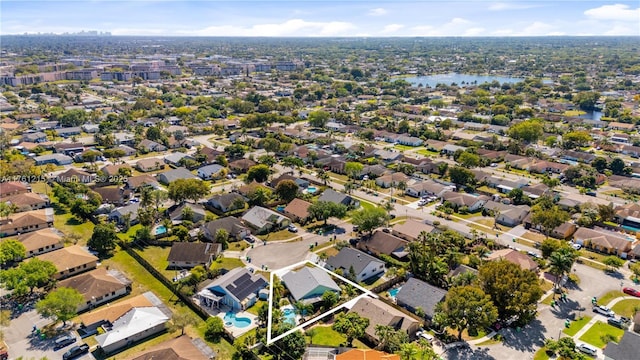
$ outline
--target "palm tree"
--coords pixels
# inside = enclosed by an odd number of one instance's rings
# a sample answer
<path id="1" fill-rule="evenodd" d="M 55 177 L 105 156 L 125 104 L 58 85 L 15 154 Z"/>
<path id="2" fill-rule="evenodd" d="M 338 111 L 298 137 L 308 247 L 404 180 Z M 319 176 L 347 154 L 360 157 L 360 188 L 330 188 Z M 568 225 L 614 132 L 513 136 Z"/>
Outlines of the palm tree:
<path id="1" fill-rule="evenodd" d="M 298 301 L 294 303 L 294 307 L 297 314 L 298 314 L 304 319 L 308 314 L 312 314 L 313 310 L 313 305 L 305 303 L 301 301 Z"/>
<path id="2" fill-rule="evenodd" d="M 318 172 L 317 177 L 321 180 L 322 180 L 325 186 L 326 186 L 328 181 L 330 180 L 330 176 L 329 175 L 324 169 L 320 169 Z"/>
<path id="3" fill-rule="evenodd" d="M 574 262 L 577 258 L 577 254 L 575 250 L 566 247 L 558 250 L 554 252 L 549 256 L 550 272 L 552 274 L 555 276 L 554 287 L 559 287 L 561 279 L 570 272 Z"/>
<path id="4" fill-rule="evenodd" d="M 413 344 L 409 343 L 405 343 L 401 345 L 401 348 L 399 353 L 401 358 L 401 359 L 412 360 L 413 360 L 415 356 L 417 353 L 417 351 L 413 345 Z"/>

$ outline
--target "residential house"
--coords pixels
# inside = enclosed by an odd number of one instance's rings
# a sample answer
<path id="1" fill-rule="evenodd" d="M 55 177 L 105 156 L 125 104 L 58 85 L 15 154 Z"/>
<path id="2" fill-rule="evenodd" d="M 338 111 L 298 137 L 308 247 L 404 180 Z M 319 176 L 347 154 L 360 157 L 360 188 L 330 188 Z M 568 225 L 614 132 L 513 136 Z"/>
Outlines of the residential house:
<path id="1" fill-rule="evenodd" d="M 530 207 L 526 205 L 520 205 L 516 206 L 510 205 L 506 205 L 503 209 L 499 210 L 496 218 L 496 222 L 503 225 L 510 227 L 514 227 L 522 223 L 523 219 L 530 213 Z"/>
<path id="2" fill-rule="evenodd" d="M 483 195 L 477 196 L 470 195 L 470 194 L 454 192 L 445 192 L 442 196 L 443 202 L 448 202 L 452 204 L 456 209 L 460 209 L 462 207 L 467 207 L 469 212 L 479 211 L 488 200 L 489 198 Z"/>
<path id="3" fill-rule="evenodd" d="M 137 307 L 130 310 L 122 316 L 109 324 L 111 326 L 103 326 L 107 331 L 96 336 L 95 339 L 98 343 L 99 348 L 107 354 L 112 353 L 118 350 L 129 346 L 133 343 L 152 336 L 165 330 L 167 322 L 170 320 L 170 311 L 156 307 Z"/>
<path id="4" fill-rule="evenodd" d="M 94 270 L 57 282 L 56 287 L 72 288 L 78 291 L 83 297 L 84 301 L 78 306 L 77 311 L 80 312 L 99 306 L 104 303 L 109 302 L 130 292 L 131 288 L 131 281 L 115 269 L 107 270 L 104 266 Z"/>
<path id="5" fill-rule="evenodd" d="M 34 132 L 32 133 L 27 133 L 23 134 L 21 139 L 23 143 L 24 142 L 37 143 L 42 143 L 47 141 L 47 135 L 43 132 Z"/>
<path id="6" fill-rule="evenodd" d="M 375 179 L 375 183 L 380 187 L 385 188 L 394 187 L 401 183 L 403 183 L 406 185 L 410 178 L 405 174 L 401 172 L 396 172 L 391 174 L 381 176 Z"/>
<path id="7" fill-rule="evenodd" d="M 149 186 L 155 189 L 162 189 L 156 178 L 150 175 L 139 175 L 135 176 L 127 177 L 125 184 L 125 189 L 133 191 L 138 191 L 139 188 L 143 186 Z"/>
<path id="8" fill-rule="evenodd" d="M 270 182 L 270 186 L 275 189 L 280 182 L 286 180 L 290 180 L 294 182 L 301 190 L 306 188 L 310 185 L 309 181 L 300 178 L 287 174 L 282 174 L 282 175 L 275 179 Z"/>
<path id="9" fill-rule="evenodd" d="M 321 158 L 315 162 L 316 164 L 321 166 L 324 170 L 333 172 L 339 174 L 345 174 L 345 170 L 346 162 L 344 159 L 330 156 L 329 157 Z"/>
<path id="10" fill-rule="evenodd" d="M 562 159 L 571 161 L 580 162 L 584 163 L 589 164 L 596 158 L 596 155 L 594 154 L 589 153 L 580 151 L 568 150 L 562 154 Z"/>
<path id="11" fill-rule="evenodd" d="M 222 194 L 215 195 L 206 201 L 205 206 L 212 207 L 210 208 L 216 209 L 224 213 L 241 208 L 237 205 L 241 204 L 235 199 L 239 199 L 243 200 L 242 205 L 244 208 L 245 203 L 242 195 L 235 193 L 226 193 Z"/>
<path id="12" fill-rule="evenodd" d="M 125 206 L 121 207 L 115 209 L 110 212 L 108 217 L 109 221 L 115 222 L 119 225 L 123 225 L 128 219 L 129 225 L 134 225 L 138 223 L 138 212 L 140 205 L 139 201 Z"/>
<path id="13" fill-rule="evenodd" d="M 223 228 L 229 235 L 229 241 L 237 241 L 242 239 L 251 234 L 248 228 L 238 219 L 234 217 L 228 216 L 208 222 L 202 225 L 201 231 L 205 239 L 212 242 L 215 242 L 215 237 L 218 230 Z"/>
<path id="14" fill-rule="evenodd" d="M 164 341 L 159 344 L 154 346 L 147 350 L 142 351 L 129 356 L 124 360 L 154 360 L 158 359 L 171 360 L 211 360 L 216 358 L 216 353 L 199 338 L 192 339 L 186 335 L 181 336 Z"/>
<path id="15" fill-rule="evenodd" d="M 159 170 L 161 170 L 165 168 L 165 166 L 164 162 L 159 159 L 155 158 L 146 158 L 140 160 L 136 162 L 136 167 L 139 171 L 144 172 L 149 172 Z"/>
<path id="16" fill-rule="evenodd" d="M 471 273 L 476 275 L 478 274 L 478 270 L 462 264 L 461 264 L 457 266 L 447 274 L 447 278 L 450 280 L 454 277 L 467 273 Z"/>
<path id="17" fill-rule="evenodd" d="M 230 169 L 236 173 L 245 173 L 253 166 L 257 165 L 258 164 L 254 161 L 249 159 L 241 159 L 230 162 L 229 162 L 228 166 L 229 168 Z"/>
<path id="18" fill-rule="evenodd" d="M 100 187 L 92 189 L 102 197 L 102 203 L 113 204 L 117 206 L 123 206 L 129 203 L 131 196 L 132 191 L 127 189 L 126 190 L 118 187 Z"/>
<path id="19" fill-rule="evenodd" d="M 456 153 L 456 151 L 461 150 L 459 151 L 464 151 L 468 148 L 465 147 L 452 144 L 447 144 L 443 146 L 441 152 L 442 153 L 446 155 L 452 155 Z"/>
<path id="20" fill-rule="evenodd" d="M 297 198 L 295 198 L 284 208 L 283 213 L 288 217 L 294 222 L 302 223 L 303 224 L 307 222 L 310 216 L 308 209 L 312 204 L 304 200 Z"/>
<path id="21" fill-rule="evenodd" d="M 369 178 L 373 179 L 382 176 L 386 174 L 391 173 L 391 170 L 379 164 L 375 164 L 377 165 L 368 165 L 363 168 L 362 174 L 365 175 L 369 176 Z"/>
<path id="22" fill-rule="evenodd" d="M 418 182 L 408 185 L 405 191 L 406 194 L 413 197 L 434 196 L 441 198 L 445 192 L 449 192 L 455 190 L 455 186 L 450 185 L 446 185 L 436 182 L 432 180 L 425 180 L 427 181 Z"/>
<path id="23" fill-rule="evenodd" d="M 488 186 L 496 189 L 502 193 L 508 193 L 515 189 L 521 189 L 525 186 L 528 185 L 529 181 L 525 179 L 520 179 L 516 181 L 513 181 L 502 178 L 491 176 L 485 180 Z"/>
<path id="24" fill-rule="evenodd" d="M 121 172 L 120 168 L 121 169 L 127 169 L 124 171 L 131 171 L 132 169 L 130 165 L 126 163 L 125 164 L 111 165 L 107 165 L 100 169 L 100 170 L 104 175 L 104 176 L 108 178 L 118 176 Z"/>
<path id="25" fill-rule="evenodd" d="M 266 189 L 270 191 L 273 191 L 273 189 L 266 186 L 253 180 L 251 183 L 244 185 L 241 186 L 235 190 L 233 190 L 242 195 L 246 198 L 247 198 L 257 190 L 261 188 Z"/>
<path id="26" fill-rule="evenodd" d="M 376 276 L 384 274 L 385 270 L 385 263 L 372 256 L 353 248 L 345 247 L 337 254 L 327 259 L 325 267 L 332 271 L 341 270 L 344 277 L 352 277 L 357 282 L 361 282 Z"/>
<path id="27" fill-rule="evenodd" d="M 242 221 L 256 230 L 257 233 L 265 233 L 287 227 L 291 223 L 290 219 L 279 213 L 259 206 L 255 206 L 242 216 Z"/>
<path id="28" fill-rule="evenodd" d="M 69 127 L 65 128 L 61 128 L 55 129 L 56 134 L 61 137 L 66 138 L 73 136 L 80 135 L 82 131 L 83 130 L 79 127 Z"/>
<path id="29" fill-rule="evenodd" d="M 55 154 L 50 154 L 37 156 L 33 157 L 36 165 L 54 164 L 59 166 L 72 164 L 73 160 L 72 158 L 66 155 L 58 153 L 53 153 Z"/>
<path id="30" fill-rule="evenodd" d="M 620 224 L 628 226 L 636 227 L 640 227 L 640 204 L 633 202 L 619 206 L 615 208 L 615 220 Z"/>
<path id="31" fill-rule="evenodd" d="M 375 330 L 378 325 L 389 326 L 395 330 L 405 332 L 410 338 L 414 338 L 415 334 L 420 328 L 420 321 L 413 317 L 395 308 L 379 299 L 374 299 L 367 297 L 361 297 L 352 307 L 348 312 L 356 313 L 362 317 L 369 319 L 369 324 L 365 331 L 365 335 L 368 340 L 374 343 L 378 343 L 380 339 L 377 335 Z"/>
<path id="32" fill-rule="evenodd" d="M 182 162 L 189 160 L 196 162 L 197 162 L 196 159 L 191 156 L 184 153 L 178 152 L 176 152 L 171 154 L 164 157 L 164 162 L 169 165 L 173 167 L 177 167 L 181 166 Z"/>
<path id="33" fill-rule="evenodd" d="M 398 161 L 403 157 L 402 153 L 398 151 L 394 151 L 379 149 L 374 152 L 374 156 L 378 159 L 385 163 L 390 163 Z"/>
<path id="34" fill-rule="evenodd" d="M 374 232 L 371 236 L 365 236 L 357 243 L 357 248 L 368 253 L 378 256 L 381 254 L 388 255 L 403 261 L 408 255 L 408 241 L 386 232 L 378 230 Z"/>
<path id="35" fill-rule="evenodd" d="M 608 122 L 607 126 L 609 129 L 623 131 L 631 131 L 635 129 L 635 124 L 631 123 L 612 122 Z"/>
<path id="36" fill-rule="evenodd" d="M 225 155 L 224 151 L 220 151 L 207 147 L 200 147 L 196 152 L 194 156 L 198 159 L 198 155 L 204 155 L 204 159 L 203 163 L 206 164 L 210 164 L 215 162 L 217 157 L 221 155 Z"/>
<path id="37" fill-rule="evenodd" d="M 258 292 L 269 285 L 262 275 L 249 272 L 246 268 L 234 268 L 225 274 L 215 279 L 202 290 L 198 294 L 198 298 L 202 307 L 219 308 L 223 305 L 230 307 L 232 311 L 245 310 L 251 307 L 257 301 Z"/>
<path id="38" fill-rule="evenodd" d="M 117 145 L 121 145 L 134 146 L 135 144 L 135 138 L 132 134 L 123 132 L 117 132 L 119 133 L 114 133 L 115 141 Z"/>
<path id="39" fill-rule="evenodd" d="M 409 242 L 417 240 L 423 232 L 428 234 L 434 231 L 436 229 L 432 226 L 424 223 L 413 219 L 408 219 L 403 223 L 398 223 L 393 226 L 391 233 L 396 236 Z"/>
<path id="40" fill-rule="evenodd" d="M 196 266 L 202 266 L 206 269 L 208 269 L 213 261 L 222 250 L 222 244 L 212 243 L 173 242 L 172 246 L 167 259 L 169 264 L 167 268 L 178 269 L 192 268 Z"/>
<path id="41" fill-rule="evenodd" d="M 176 204 L 172 206 L 167 210 L 169 219 L 170 219 L 174 222 L 180 222 L 184 220 L 188 220 L 194 223 L 197 223 L 205 219 L 206 215 L 206 211 L 202 205 L 186 202 L 182 204 Z M 185 219 L 185 213 L 190 214 L 190 219 Z"/>
<path id="42" fill-rule="evenodd" d="M 422 145 L 423 144 L 423 140 L 417 137 L 411 136 L 400 136 L 396 139 L 396 143 L 403 145 L 417 147 Z"/>
<path id="43" fill-rule="evenodd" d="M 487 257 L 487 261 L 507 261 L 515 264 L 519 266 L 525 270 L 537 271 L 539 265 L 534 261 L 527 255 L 515 250 L 511 249 L 501 249 L 491 252 Z"/>
<path id="44" fill-rule="evenodd" d="M 26 193 L 18 194 L 5 197 L 2 198 L 2 202 L 11 204 L 15 206 L 15 212 L 19 212 L 42 209 L 50 205 L 48 197 L 43 194 L 28 192 Z"/>
<path id="45" fill-rule="evenodd" d="M 165 152 L 167 149 L 167 147 L 154 141 L 146 139 L 142 139 L 144 140 L 141 140 L 137 147 L 137 149 L 145 153 L 154 152 Z"/>
<path id="46" fill-rule="evenodd" d="M 394 354 L 388 354 L 381 351 L 370 349 L 352 349 L 342 353 L 334 355 L 336 357 L 327 358 L 327 360 L 401 360 L 400 355 Z M 304 359 L 310 360 L 313 358 L 309 357 Z"/>
<path id="47" fill-rule="evenodd" d="M 402 285 L 396 296 L 396 301 L 397 305 L 405 308 L 411 312 L 416 313 L 417 309 L 421 309 L 425 314 L 425 319 L 431 321 L 435 313 L 437 304 L 443 301 L 447 293 L 447 291 L 412 277 L 408 279 L 406 283 Z"/>
<path id="48" fill-rule="evenodd" d="M 183 167 L 178 168 L 174 169 L 161 173 L 157 175 L 157 180 L 163 184 L 168 185 L 174 181 L 180 179 L 200 179 L 189 171 Z"/>
<path id="49" fill-rule="evenodd" d="M 61 184 L 72 182 L 87 184 L 93 182 L 95 178 L 95 175 L 79 169 L 71 168 L 59 174 L 55 177 L 55 181 Z"/>
<path id="50" fill-rule="evenodd" d="M 162 302 L 156 295 L 151 292 L 147 292 L 140 295 L 122 300 L 114 303 L 110 303 L 98 309 L 79 315 L 80 325 L 78 332 L 83 338 L 97 333 L 99 328 L 104 325 L 107 329 L 116 320 L 135 308 L 149 308 L 155 306 L 163 306 Z"/>
<path id="51" fill-rule="evenodd" d="M 624 334 L 618 343 L 611 341 L 607 344 L 603 351 L 604 357 L 605 360 L 630 360 L 637 359 L 640 353 L 640 334 L 637 334 L 630 331 L 625 331 Z"/>
<path id="52" fill-rule="evenodd" d="M 574 233 L 574 242 L 581 244 L 586 247 L 597 251 L 620 256 L 624 258 L 632 249 L 633 240 L 628 239 L 622 235 L 602 229 L 592 229 L 581 227 Z"/>
<path id="53" fill-rule="evenodd" d="M 52 208 L 45 208 L 43 209 L 34 210 L 12 214 L 7 217 L 0 219 L 0 238 L 20 234 L 31 232 L 47 228 L 53 226 L 54 216 L 54 212 Z"/>
<path id="54" fill-rule="evenodd" d="M 57 143 L 53 145 L 54 152 L 70 156 L 72 157 L 76 155 L 81 154 L 84 150 L 84 144 L 80 143 Z"/>
<path id="55" fill-rule="evenodd" d="M 360 206 L 359 201 L 346 194 L 337 192 L 335 190 L 328 188 L 321 195 L 318 199 L 318 201 L 327 201 L 332 202 L 338 204 L 342 204 L 348 207 L 357 208 Z"/>
<path id="56" fill-rule="evenodd" d="M 28 258 L 63 248 L 64 247 L 63 234 L 54 228 L 47 228 L 44 229 L 20 235 L 16 238 L 25 246 L 26 253 L 25 258 Z"/>
<path id="57" fill-rule="evenodd" d="M 528 196 L 531 199 L 536 199 L 540 197 L 550 193 L 550 188 L 546 185 L 542 183 L 538 183 L 538 184 L 531 185 L 527 185 L 521 188 L 523 192 L 523 194 Z"/>
<path id="58" fill-rule="evenodd" d="M 224 176 L 227 170 L 222 166 L 218 164 L 212 164 L 201 167 L 197 170 L 197 174 L 201 179 L 205 180 L 218 179 Z"/>
<path id="59" fill-rule="evenodd" d="M 9 181 L 0 183 L 0 197 L 3 199 L 9 196 L 30 192 L 31 188 L 27 184 L 17 181 Z"/>
<path id="60" fill-rule="evenodd" d="M 315 267 L 304 267 L 297 271 L 290 271 L 282 276 L 282 280 L 289 291 L 292 297 L 295 302 L 301 301 L 307 304 L 314 304 L 322 301 L 322 295 L 327 291 L 339 294 L 342 290 L 333 280 L 325 270 Z"/>
<path id="61" fill-rule="evenodd" d="M 77 245 L 66 247 L 36 256 L 39 260 L 52 262 L 58 271 L 53 276 L 54 279 L 59 280 L 76 275 L 89 270 L 96 268 L 98 260 L 97 257 L 89 253 L 81 247 Z"/>

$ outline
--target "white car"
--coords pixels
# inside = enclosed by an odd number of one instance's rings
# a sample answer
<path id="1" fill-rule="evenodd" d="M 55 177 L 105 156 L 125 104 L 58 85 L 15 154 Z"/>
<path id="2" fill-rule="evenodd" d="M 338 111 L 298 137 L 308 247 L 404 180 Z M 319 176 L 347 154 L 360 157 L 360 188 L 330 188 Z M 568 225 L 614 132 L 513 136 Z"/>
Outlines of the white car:
<path id="1" fill-rule="evenodd" d="M 590 345 L 584 343 L 580 343 L 582 344 L 577 345 L 576 349 L 584 353 L 588 354 L 592 356 L 596 356 L 597 354 L 597 349 L 594 347 Z"/>
<path id="2" fill-rule="evenodd" d="M 580 250 L 582 247 L 582 245 L 577 243 L 573 243 L 572 246 L 575 250 Z"/>
<path id="3" fill-rule="evenodd" d="M 428 203 L 427 200 L 422 199 L 418 201 L 418 206 L 423 206 L 427 204 Z"/>
<path id="4" fill-rule="evenodd" d="M 422 331 L 418 331 L 416 334 L 417 336 L 422 338 L 428 341 L 429 342 L 433 342 L 431 341 L 435 338 L 432 335 L 426 332 Z"/>
<path id="5" fill-rule="evenodd" d="M 599 314 L 609 317 L 614 317 L 615 315 L 615 313 L 609 308 L 605 306 L 600 305 L 596 305 L 595 307 L 594 305 L 593 311 Z"/>

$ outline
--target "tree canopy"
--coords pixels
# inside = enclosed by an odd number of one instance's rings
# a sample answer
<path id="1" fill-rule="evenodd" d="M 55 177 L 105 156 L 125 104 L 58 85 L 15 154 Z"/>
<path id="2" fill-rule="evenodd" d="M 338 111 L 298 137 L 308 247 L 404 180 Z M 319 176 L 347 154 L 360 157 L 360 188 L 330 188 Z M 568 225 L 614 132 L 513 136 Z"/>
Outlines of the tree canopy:
<path id="1" fill-rule="evenodd" d="M 539 119 L 530 119 L 511 125 L 508 131 L 508 135 L 512 138 L 516 140 L 520 140 L 526 142 L 531 143 L 535 142 L 542 137 L 544 132 L 543 121 Z"/>
<path id="2" fill-rule="evenodd" d="M 46 318 L 53 318 L 57 321 L 63 321 L 63 325 L 65 325 L 67 320 L 69 320 L 77 315 L 77 309 L 84 301 L 83 296 L 75 289 L 71 288 L 61 287 L 47 294 L 45 298 L 36 303 L 36 309 L 39 314 Z"/>
<path id="3" fill-rule="evenodd" d="M 208 194 L 209 194 L 210 190 L 208 183 L 198 179 L 190 178 L 192 179 L 178 179 L 170 183 L 168 187 L 168 197 L 176 203 L 182 203 L 186 200 L 191 200 L 196 202 Z"/>
<path id="4" fill-rule="evenodd" d="M 26 249 L 24 245 L 19 241 L 15 239 L 5 239 L 0 242 L 0 265 L 3 265 L 9 262 L 17 261 L 23 259 L 26 254 Z"/>
<path id="5" fill-rule="evenodd" d="M 118 239 L 115 226 L 113 223 L 108 223 L 104 224 L 102 223 L 95 226 L 91 238 L 88 240 L 87 244 L 90 248 L 94 250 L 102 257 L 109 255 L 116 247 L 116 243 Z"/>
<path id="6" fill-rule="evenodd" d="M 490 296 L 486 294 L 483 290 L 475 286 L 450 287 L 444 301 L 436 305 L 436 312 L 434 316 L 434 320 L 438 325 L 447 326 L 458 331 L 458 339 L 462 341 L 462 332 L 467 329 L 469 333 L 475 333 L 493 324 L 498 319 L 498 310 L 492 301 Z"/>
<path id="7" fill-rule="evenodd" d="M 333 330 L 337 331 L 342 334 L 347 338 L 347 345 L 351 346 L 354 339 L 360 338 L 365 335 L 365 331 L 369 324 L 369 319 L 361 317 L 361 316 L 354 312 L 347 312 L 349 313 L 344 313 L 337 316 L 335 321 L 332 326 Z"/>
<path id="8" fill-rule="evenodd" d="M 389 215 L 383 208 L 377 207 L 372 207 L 370 208 L 363 208 L 360 210 L 353 213 L 351 217 L 351 221 L 353 225 L 357 225 L 361 231 L 366 232 L 371 232 L 375 229 L 383 225 L 386 221 Z"/>
<path id="9" fill-rule="evenodd" d="M 333 217 L 341 218 L 345 216 L 347 212 L 347 207 L 342 204 L 338 204 L 328 201 L 318 201 L 310 206 L 309 205 L 308 211 L 311 216 L 317 220 L 322 220 L 326 224 L 328 218 Z"/>

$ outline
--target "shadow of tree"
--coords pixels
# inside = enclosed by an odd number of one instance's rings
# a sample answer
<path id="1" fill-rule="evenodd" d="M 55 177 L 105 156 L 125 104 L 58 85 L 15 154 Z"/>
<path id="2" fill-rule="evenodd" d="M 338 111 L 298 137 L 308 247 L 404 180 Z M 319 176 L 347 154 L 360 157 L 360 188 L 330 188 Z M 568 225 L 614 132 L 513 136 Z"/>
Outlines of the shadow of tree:
<path id="1" fill-rule="evenodd" d="M 510 328 L 502 329 L 500 332 L 503 337 L 503 342 L 504 346 L 516 349 L 522 351 L 533 351 L 535 350 L 544 344 L 545 337 L 544 333 L 546 328 L 540 320 L 536 319 L 518 330 L 518 328 Z"/>

